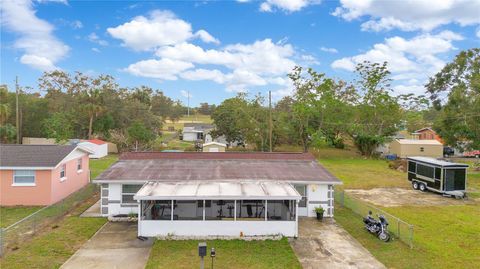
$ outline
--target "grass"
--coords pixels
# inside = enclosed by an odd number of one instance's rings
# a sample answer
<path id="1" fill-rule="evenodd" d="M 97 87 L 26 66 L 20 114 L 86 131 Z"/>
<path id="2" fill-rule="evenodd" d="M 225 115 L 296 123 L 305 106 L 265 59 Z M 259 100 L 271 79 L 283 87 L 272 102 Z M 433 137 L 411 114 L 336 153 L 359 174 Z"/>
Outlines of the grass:
<path id="1" fill-rule="evenodd" d="M 14 206 L 12 207 L 0 207 L 0 226 L 1 228 L 5 228 L 26 217 L 33 213 L 42 208 L 42 206 Z"/>
<path id="2" fill-rule="evenodd" d="M 88 208 L 94 202 L 93 200 L 78 207 L 68 216 L 53 225 L 51 225 L 46 228 L 31 240 L 20 245 L 18 249 L 10 252 L 0 260 L 0 266 L 2 269 L 19 268 L 58 268 L 98 230 L 107 220 L 104 218 L 80 218 L 78 215 Z"/>
<path id="3" fill-rule="evenodd" d="M 381 242 L 375 237 L 363 230 L 362 218 L 346 208 L 336 207 L 335 216 L 336 221 L 341 225 L 379 260 L 389 268 L 477 268 L 480 263 L 480 202 L 475 204 L 444 206 L 409 206 L 382 208 L 386 211 L 414 225 L 414 249 L 410 250 L 408 246 L 398 240 L 386 244 Z M 409 187 L 409 183 L 406 178 L 406 173 L 390 169 L 387 162 L 383 160 L 364 159 L 351 152 L 331 149 L 327 149 L 317 152 L 321 164 L 343 181 L 344 185 L 339 187 L 344 189 L 351 188 L 357 188 L 368 189 L 380 187 Z M 469 193 L 469 197 L 477 197 L 480 189 L 480 173 L 472 169 L 468 170 L 468 189 L 476 192 Z"/>
<path id="4" fill-rule="evenodd" d="M 214 268 L 286 268 L 301 268 L 300 264 L 289 244 L 286 238 L 276 241 L 271 240 L 261 241 L 221 240 L 211 240 L 207 241 L 207 254 L 210 254 L 210 247 L 215 247 L 216 253 L 216 257 L 214 263 Z M 198 268 L 200 261 L 198 254 L 198 241 L 192 240 L 179 241 L 163 240 L 157 240 L 154 245 L 151 251 L 149 260 L 146 267 L 147 269 L 160 268 Z M 208 255 L 205 259 L 205 268 L 211 268 L 211 259 Z"/>
<path id="5" fill-rule="evenodd" d="M 480 245 L 477 238 L 480 233 L 480 207 L 476 205 L 465 205 L 463 206 L 425 207 L 405 207 L 385 208 L 383 209 L 415 225 L 414 242 L 414 249 L 412 250 L 405 244 L 398 240 L 393 241 L 386 244 L 381 242 L 374 236 L 364 231 L 361 217 L 346 208 L 336 208 L 335 215 L 335 220 L 341 225 L 380 261 L 389 268 L 477 268 L 480 263 Z"/>

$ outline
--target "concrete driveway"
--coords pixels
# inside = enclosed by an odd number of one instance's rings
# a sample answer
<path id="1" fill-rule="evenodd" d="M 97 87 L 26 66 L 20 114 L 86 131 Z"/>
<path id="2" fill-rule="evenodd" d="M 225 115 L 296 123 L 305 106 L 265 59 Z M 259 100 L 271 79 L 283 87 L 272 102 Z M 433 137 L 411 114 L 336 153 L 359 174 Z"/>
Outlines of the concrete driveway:
<path id="1" fill-rule="evenodd" d="M 88 269 L 92 268 L 131 269 L 140 269 L 144 268 L 148 259 L 153 240 L 142 241 L 137 238 L 137 223 L 127 222 L 108 222 L 67 261 L 60 267 L 64 269 Z"/>
<path id="2" fill-rule="evenodd" d="M 336 268 L 340 269 L 351 268 L 371 269 L 384 268 L 386 267 L 377 260 L 359 243 L 347 232 L 339 226 L 331 219 L 325 219 L 322 223 L 313 218 L 299 218 L 299 238 L 289 240 L 292 247 L 304 269 L 320 269 L 327 268 L 332 269 Z"/>

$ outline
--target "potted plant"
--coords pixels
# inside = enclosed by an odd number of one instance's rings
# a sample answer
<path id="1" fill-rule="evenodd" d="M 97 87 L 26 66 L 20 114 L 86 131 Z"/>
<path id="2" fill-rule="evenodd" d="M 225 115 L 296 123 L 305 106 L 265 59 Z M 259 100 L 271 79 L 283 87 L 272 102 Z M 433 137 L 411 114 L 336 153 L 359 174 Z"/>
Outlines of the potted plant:
<path id="1" fill-rule="evenodd" d="M 323 218 L 324 211 L 323 207 L 315 207 L 316 216 L 317 220 L 321 221 Z"/>

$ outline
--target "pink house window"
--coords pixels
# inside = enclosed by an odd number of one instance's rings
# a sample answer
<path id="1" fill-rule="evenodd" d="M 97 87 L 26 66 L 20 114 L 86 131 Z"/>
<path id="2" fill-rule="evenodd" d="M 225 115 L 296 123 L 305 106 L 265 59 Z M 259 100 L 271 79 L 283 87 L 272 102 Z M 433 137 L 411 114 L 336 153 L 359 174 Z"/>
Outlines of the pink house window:
<path id="1" fill-rule="evenodd" d="M 61 166 L 60 177 L 61 178 L 65 178 L 66 176 L 66 164 L 64 164 Z"/>
<path id="2" fill-rule="evenodd" d="M 82 159 L 80 158 L 81 159 L 77 159 L 77 171 L 81 171 L 82 169 Z"/>

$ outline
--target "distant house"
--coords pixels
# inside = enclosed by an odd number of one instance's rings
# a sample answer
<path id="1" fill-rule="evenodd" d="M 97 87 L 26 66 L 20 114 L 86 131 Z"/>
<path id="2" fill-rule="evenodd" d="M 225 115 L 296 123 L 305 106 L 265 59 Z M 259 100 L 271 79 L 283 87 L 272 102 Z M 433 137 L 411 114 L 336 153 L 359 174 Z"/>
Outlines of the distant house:
<path id="1" fill-rule="evenodd" d="M 417 130 L 414 132 L 412 134 L 413 137 L 419 140 L 436 140 L 442 144 L 444 144 L 444 142 L 441 138 L 433 129 L 429 128 L 423 128 L 418 130 Z"/>
<path id="2" fill-rule="evenodd" d="M 72 145 L 0 145 L 0 205 L 4 206 L 25 205 L 49 205 L 57 202 L 85 186 L 89 183 L 90 174 L 89 165 L 89 155 L 91 151 L 80 146 Z"/>
<path id="3" fill-rule="evenodd" d="M 89 157 L 93 159 L 103 158 L 103 157 L 107 156 L 109 151 L 108 148 L 108 143 L 104 141 L 97 139 L 92 139 L 90 140 L 82 140 L 78 145 L 88 149 L 93 152 Z"/>
<path id="4" fill-rule="evenodd" d="M 203 144 L 202 151 L 205 152 L 225 152 L 227 145 L 223 143 L 215 142 L 211 142 Z"/>
<path id="5" fill-rule="evenodd" d="M 389 150 L 390 154 L 396 154 L 400 158 L 404 158 L 414 156 L 422 156 L 426 157 L 439 158 L 443 156 L 443 145 L 439 141 L 435 140 L 427 140 L 405 139 L 394 139 L 390 144 Z"/>
<path id="6" fill-rule="evenodd" d="M 212 124 L 196 123 L 186 123 L 184 124 L 183 133 L 183 140 L 186 141 L 192 141 L 203 140 L 208 133 L 215 128 Z"/>

